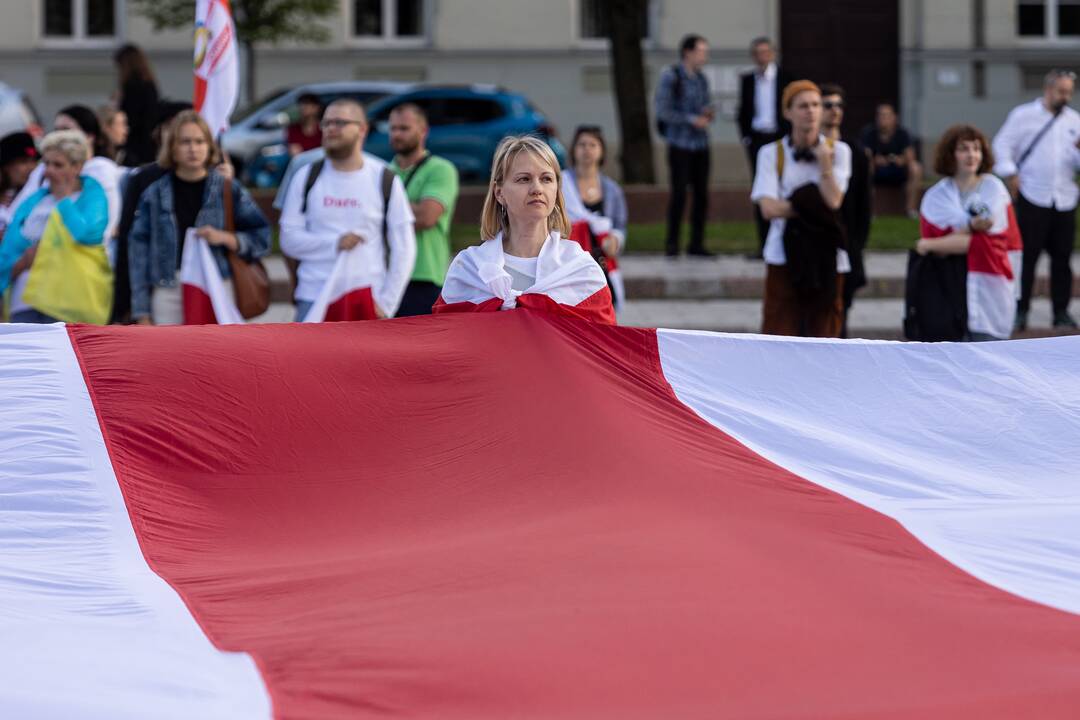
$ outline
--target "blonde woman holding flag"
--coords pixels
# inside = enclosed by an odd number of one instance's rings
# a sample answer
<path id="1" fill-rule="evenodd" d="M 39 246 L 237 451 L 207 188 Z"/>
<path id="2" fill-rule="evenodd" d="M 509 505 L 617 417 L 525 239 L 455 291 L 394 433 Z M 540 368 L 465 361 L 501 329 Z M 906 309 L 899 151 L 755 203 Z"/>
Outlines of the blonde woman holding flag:
<path id="1" fill-rule="evenodd" d="M 611 294 L 600 266 L 579 244 L 568 239 L 571 227 L 562 190 L 562 174 L 556 156 L 543 140 L 530 136 L 504 138 L 495 152 L 488 192 L 482 212 L 481 235 L 483 242 L 459 253 L 451 263 L 441 295 L 433 309 L 435 313 L 509 310 L 523 308 L 610 324 L 616 323 Z"/>
<path id="2" fill-rule="evenodd" d="M 234 253 L 248 263 L 268 254 L 270 242 L 270 229 L 267 220 L 240 184 L 213 169 L 218 163 L 219 152 L 206 121 L 194 111 L 184 111 L 177 115 L 167 135 L 157 163 L 167 172 L 142 193 L 128 241 L 132 318 L 143 324 L 200 324 L 210 322 L 225 323 L 224 308 L 218 307 L 213 316 L 204 302 L 192 302 L 190 291 L 186 296 L 180 276 L 186 250 L 193 242 L 202 254 L 200 239 L 209 244 L 208 273 L 218 274 L 203 281 L 214 286 L 202 288 L 212 298 L 218 285 L 223 285 L 232 293 L 229 254 Z"/>

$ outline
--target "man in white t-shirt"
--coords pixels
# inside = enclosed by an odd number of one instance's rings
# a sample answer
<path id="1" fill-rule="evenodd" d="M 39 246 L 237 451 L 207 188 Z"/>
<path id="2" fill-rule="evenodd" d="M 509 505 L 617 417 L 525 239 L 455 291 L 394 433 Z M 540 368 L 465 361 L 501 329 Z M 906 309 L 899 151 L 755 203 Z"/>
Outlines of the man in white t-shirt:
<path id="1" fill-rule="evenodd" d="M 370 287 L 376 318 L 394 317 L 412 272 L 416 254 L 414 217 L 401 182 L 382 160 L 361 151 L 367 132 L 367 122 L 363 108 L 353 100 L 342 99 L 328 105 L 321 122 L 326 160 L 302 167 L 289 184 L 280 220 L 282 252 L 299 261 L 295 296 L 298 320 L 303 320 L 329 278 L 339 254 L 343 252 L 363 253 L 363 278 L 359 279 L 359 287 Z"/>
<path id="2" fill-rule="evenodd" d="M 850 271 L 850 259 L 843 247 L 843 235 L 837 211 L 841 207 L 851 174 L 851 149 L 846 143 L 826 139 L 821 133 L 822 107 L 821 92 L 817 85 L 807 80 L 798 80 L 787 85 L 782 96 L 783 113 L 793 126 L 790 134 L 763 147 L 757 156 L 757 169 L 750 199 L 759 204 L 763 215 L 770 223 L 763 253 L 767 268 L 762 333 L 822 337 L 839 337 L 843 318 L 843 276 Z M 806 265 L 815 258 L 825 253 L 836 253 L 835 276 L 827 257 L 825 273 L 820 271 L 820 262 L 811 268 Z M 800 251 L 800 257 L 789 266 L 785 242 L 785 233 L 800 236 L 788 238 Z M 807 230 L 810 226 L 815 234 L 808 242 Z M 816 289 L 811 285 L 814 280 L 819 281 Z M 789 222 L 800 223 L 789 229 Z"/>

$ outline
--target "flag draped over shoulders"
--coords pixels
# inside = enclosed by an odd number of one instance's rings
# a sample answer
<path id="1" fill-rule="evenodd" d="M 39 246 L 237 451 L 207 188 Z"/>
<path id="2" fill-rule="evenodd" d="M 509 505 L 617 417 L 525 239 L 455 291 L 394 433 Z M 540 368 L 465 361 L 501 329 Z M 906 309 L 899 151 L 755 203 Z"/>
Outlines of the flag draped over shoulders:
<path id="1" fill-rule="evenodd" d="M 1021 248 L 1022 243 L 1008 191 L 1003 182 L 994 175 L 982 175 L 976 188 L 971 193 L 961 193 L 951 177 L 941 180 L 925 192 L 920 208 L 920 228 L 922 237 L 937 238 L 957 232 L 966 232 L 973 217 L 988 217 L 993 222 L 988 231 L 970 232 L 970 243 L 967 254 L 968 272 L 967 288 L 968 308 L 968 324 L 971 331 L 989 334 L 999 338 L 1009 338 L 1015 316 L 1016 280 L 1010 254 Z"/>
<path id="2" fill-rule="evenodd" d="M 544 242 L 537 260 L 535 284 L 522 291 L 512 289 L 512 279 L 505 266 L 502 235 L 466 249 L 457 255 L 451 264 L 440 296 L 434 308 L 437 313 L 505 310 L 517 307 L 537 309 L 612 324 L 615 320 L 610 291 L 602 271 L 594 259 L 575 242 L 561 238 L 557 232 L 552 232 Z"/>

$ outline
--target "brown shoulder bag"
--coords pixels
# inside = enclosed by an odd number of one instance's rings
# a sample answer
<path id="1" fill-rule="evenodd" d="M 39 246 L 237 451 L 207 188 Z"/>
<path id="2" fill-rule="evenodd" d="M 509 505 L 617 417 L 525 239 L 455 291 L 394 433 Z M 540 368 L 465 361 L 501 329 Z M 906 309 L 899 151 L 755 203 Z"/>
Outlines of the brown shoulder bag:
<path id="1" fill-rule="evenodd" d="M 261 260 L 257 259 L 249 262 L 240 257 L 236 252 L 229 250 L 227 254 L 233 282 L 235 301 L 241 316 L 245 319 L 250 319 L 266 312 L 270 303 L 270 284 L 268 274 Z M 223 197 L 225 232 L 235 233 L 234 222 L 232 181 L 227 179 L 224 186 Z"/>

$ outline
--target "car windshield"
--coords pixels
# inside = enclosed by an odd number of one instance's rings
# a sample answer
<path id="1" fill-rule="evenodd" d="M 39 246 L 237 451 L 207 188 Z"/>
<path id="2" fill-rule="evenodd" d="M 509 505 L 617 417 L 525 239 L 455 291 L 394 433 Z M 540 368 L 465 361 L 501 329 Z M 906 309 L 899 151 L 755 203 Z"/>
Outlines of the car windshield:
<path id="1" fill-rule="evenodd" d="M 232 116 L 231 121 L 234 124 L 238 123 L 250 116 L 258 110 L 289 92 L 290 88 L 282 88 L 273 92 L 235 112 Z"/>

